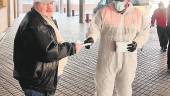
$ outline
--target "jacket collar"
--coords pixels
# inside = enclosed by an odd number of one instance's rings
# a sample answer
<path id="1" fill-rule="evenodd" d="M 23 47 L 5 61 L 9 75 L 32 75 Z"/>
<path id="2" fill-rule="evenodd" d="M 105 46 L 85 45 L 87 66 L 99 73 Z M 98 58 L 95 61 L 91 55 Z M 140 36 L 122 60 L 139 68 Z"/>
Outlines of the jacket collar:
<path id="1" fill-rule="evenodd" d="M 31 8 L 31 12 L 37 16 L 35 17 L 41 21 L 39 22 L 41 22 L 46 25 L 49 25 L 46 20 L 42 17 L 42 15 L 33 8 Z"/>

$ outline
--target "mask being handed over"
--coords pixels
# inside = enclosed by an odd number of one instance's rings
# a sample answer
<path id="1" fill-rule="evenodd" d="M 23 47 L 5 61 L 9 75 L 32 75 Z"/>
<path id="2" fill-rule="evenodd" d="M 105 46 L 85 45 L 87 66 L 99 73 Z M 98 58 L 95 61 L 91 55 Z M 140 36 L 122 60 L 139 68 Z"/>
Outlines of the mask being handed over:
<path id="1" fill-rule="evenodd" d="M 125 8 L 125 2 L 121 1 L 115 1 L 114 5 L 115 3 L 115 9 L 119 12 L 123 11 Z"/>

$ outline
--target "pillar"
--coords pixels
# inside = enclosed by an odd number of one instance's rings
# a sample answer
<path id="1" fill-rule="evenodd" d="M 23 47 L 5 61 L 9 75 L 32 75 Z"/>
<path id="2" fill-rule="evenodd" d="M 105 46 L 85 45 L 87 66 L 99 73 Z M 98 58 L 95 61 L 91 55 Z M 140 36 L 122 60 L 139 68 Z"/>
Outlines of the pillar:
<path id="1" fill-rule="evenodd" d="M 17 18 L 19 15 L 19 7 L 18 9 L 19 5 L 19 1 L 18 0 L 14 0 L 14 18 Z"/>
<path id="2" fill-rule="evenodd" d="M 84 14 L 85 4 L 85 0 L 79 0 L 79 23 L 83 23 L 84 18 Z"/>
<path id="3" fill-rule="evenodd" d="M 60 0 L 60 13 L 63 13 L 63 0 Z"/>
<path id="4" fill-rule="evenodd" d="M 71 0 L 67 0 L 67 16 L 70 17 L 71 15 Z"/>
<path id="5" fill-rule="evenodd" d="M 12 25 L 11 24 L 11 17 L 10 19 L 11 14 L 10 7 L 11 9 L 10 2 L 12 0 L 8 0 L 7 10 L 8 16 L 8 26 Z"/>

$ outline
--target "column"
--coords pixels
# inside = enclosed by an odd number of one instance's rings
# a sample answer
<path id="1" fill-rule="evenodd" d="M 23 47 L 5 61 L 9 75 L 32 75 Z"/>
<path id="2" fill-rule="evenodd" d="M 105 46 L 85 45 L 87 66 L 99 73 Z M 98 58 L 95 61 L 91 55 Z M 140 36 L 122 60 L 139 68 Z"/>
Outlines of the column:
<path id="1" fill-rule="evenodd" d="M 79 23 L 83 23 L 84 18 L 84 14 L 85 4 L 85 0 L 79 0 Z"/>
<path id="2" fill-rule="evenodd" d="M 17 15 L 19 18 L 20 10 L 20 3 L 19 2 L 21 1 L 17 0 Z"/>
<path id="3" fill-rule="evenodd" d="M 19 15 L 19 8 L 17 7 L 19 7 L 18 3 L 19 5 L 18 0 L 14 0 L 14 18 L 17 18 Z"/>
<path id="4" fill-rule="evenodd" d="M 71 0 L 67 0 L 67 16 L 70 17 L 71 15 Z"/>
<path id="5" fill-rule="evenodd" d="M 63 0 L 60 0 L 60 13 L 63 13 Z"/>
<path id="6" fill-rule="evenodd" d="M 10 7 L 11 9 L 10 2 L 12 0 L 8 0 L 7 10 L 8 14 L 8 26 L 12 25 L 11 24 L 11 17 L 10 19 L 11 14 Z"/>

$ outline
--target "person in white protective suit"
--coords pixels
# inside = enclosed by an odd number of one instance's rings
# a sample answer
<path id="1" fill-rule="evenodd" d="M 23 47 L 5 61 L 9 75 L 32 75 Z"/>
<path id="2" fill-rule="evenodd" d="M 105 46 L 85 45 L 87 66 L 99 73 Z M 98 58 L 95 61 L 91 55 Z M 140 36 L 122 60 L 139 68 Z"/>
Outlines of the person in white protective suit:
<path id="1" fill-rule="evenodd" d="M 96 96 L 112 96 L 113 94 L 114 86 L 116 86 L 118 96 L 132 96 L 132 83 L 135 77 L 135 74 L 137 66 L 137 48 L 141 48 L 148 39 L 149 35 L 149 25 L 145 22 L 146 20 L 139 9 L 136 8 L 132 5 L 130 0 L 116 0 L 111 3 L 99 10 L 98 10 L 93 19 L 90 25 L 89 30 L 87 34 L 87 39 L 83 42 L 86 43 L 94 43 L 97 39 L 98 36 L 100 36 L 99 50 L 98 55 L 96 70 L 96 74 L 95 78 L 96 82 Z M 91 46 L 85 46 L 88 50 Z"/>

